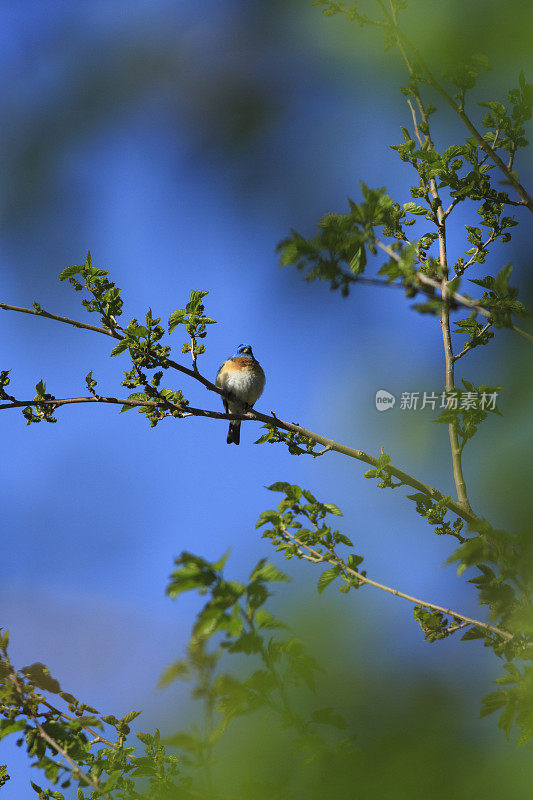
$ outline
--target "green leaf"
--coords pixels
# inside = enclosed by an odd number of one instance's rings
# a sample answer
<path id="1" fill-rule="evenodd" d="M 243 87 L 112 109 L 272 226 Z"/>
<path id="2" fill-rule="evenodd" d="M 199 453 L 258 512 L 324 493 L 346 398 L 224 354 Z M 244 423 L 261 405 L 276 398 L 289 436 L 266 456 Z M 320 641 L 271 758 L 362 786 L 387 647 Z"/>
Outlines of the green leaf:
<path id="1" fill-rule="evenodd" d="M 331 503 L 322 503 L 322 506 L 327 509 L 328 512 L 335 515 L 342 516 L 344 516 L 343 515 L 341 511 L 335 504 Z"/>
<path id="2" fill-rule="evenodd" d="M 498 723 L 498 727 L 502 729 L 505 734 L 508 740 L 510 735 L 512 725 L 517 712 L 517 711 L 513 703 L 509 703 L 503 710 L 500 716 Z"/>
<path id="3" fill-rule="evenodd" d="M 282 492 L 286 493 L 291 489 L 291 484 L 284 482 L 277 482 L 265 488 L 271 491 L 278 492 Z"/>
<path id="4" fill-rule="evenodd" d="M 123 352 L 128 348 L 129 344 L 129 340 L 126 338 L 124 338 L 115 346 L 110 354 L 111 358 L 117 356 Z"/>
<path id="5" fill-rule="evenodd" d="M 143 712 L 141 711 L 132 711 L 128 713 L 121 719 L 121 722 L 127 725 L 139 716 Z"/>
<path id="6" fill-rule="evenodd" d="M 486 276 L 485 278 L 481 279 L 468 279 L 473 283 L 487 289 L 492 290 L 494 287 L 495 281 L 494 277 L 490 276 Z"/>
<path id="7" fill-rule="evenodd" d="M 209 292 L 205 290 L 201 290 L 199 291 L 195 290 L 191 290 L 190 295 L 190 304 L 197 306 L 199 305 L 201 301 Z"/>
<path id="8" fill-rule="evenodd" d="M 273 510 L 266 510 L 261 513 L 256 524 L 256 529 L 266 524 L 271 523 L 275 525 L 281 521 L 281 517 L 280 513 Z"/>
<path id="9" fill-rule="evenodd" d="M 17 732 L 25 728 L 26 722 L 24 719 L 20 719 L 13 721 L 9 719 L 2 719 L 0 722 L 0 740 L 9 735 Z"/>
<path id="10" fill-rule="evenodd" d="M 322 594 L 329 584 L 340 574 L 341 570 L 338 566 L 330 569 L 325 570 L 321 575 L 318 581 L 317 588 L 319 594 Z"/>
<path id="11" fill-rule="evenodd" d="M 63 700 L 69 704 L 77 704 L 77 699 L 71 694 L 67 692 L 60 692 L 60 696 Z"/>
<path id="12" fill-rule="evenodd" d="M 85 265 L 81 266 L 79 265 L 67 266 L 60 274 L 59 279 L 60 281 L 64 281 L 73 276 L 81 273 L 85 269 Z"/>
<path id="13" fill-rule="evenodd" d="M 33 664 L 22 668 L 21 670 L 27 677 L 29 681 L 39 688 L 57 694 L 61 690 L 58 681 L 51 677 L 49 667 L 39 662 Z"/>
<path id="14" fill-rule="evenodd" d="M 408 202 L 402 205 L 405 212 L 410 213 L 416 215 L 424 215 L 428 213 L 428 209 L 418 205 L 413 202 Z"/>
<path id="15" fill-rule="evenodd" d="M 290 485 L 288 489 L 286 490 L 287 496 L 292 501 L 296 502 L 300 499 L 302 495 L 302 491 L 300 487 L 296 485 Z"/>
<path id="16" fill-rule="evenodd" d="M 207 606 L 202 610 L 198 616 L 193 629 L 193 639 L 197 642 L 203 639 L 207 639 L 219 631 L 223 631 L 225 622 L 223 609 Z"/>
<path id="17" fill-rule="evenodd" d="M 461 641 L 464 641 L 477 639 L 484 638 L 484 633 L 477 627 L 473 626 L 466 631 L 461 638 Z"/>
<path id="18" fill-rule="evenodd" d="M 147 746 L 151 745 L 153 742 L 153 737 L 150 733 L 144 732 L 140 732 L 135 734 L 138 739 L 144 744 Z"/>
<path id="19" fill-rule="evenodd" d="M 263 608 L 259 608 L 255 614 L 255 621 L 257 628 L 262 629 L 262 628 L 269 629 L 288 629 L 288 626 L 284 623 L 278 620 L 268 611 Z"/>
<path id="20" fill-rule="evenodd" d="M 352 542 L 349 538 L 344 535 L 337 532 L 335 535 L 336 540 L 341 543 L 345 545 L 350 547 L 353 546 Z"/>
<path id="21" fill-rule="evenodd" d="M 363 556 L 359 556 L 355 554 L 350 554 L 346 562 L 348 567 L 356 571 L 361 563 L 363 562 L 364 558 Z"/>
<path id="22" fill-rule="evenodd" d="M 262 581 L 270 583 L 273 582 L 283 582 L 290 581 L 290 578 L 284 573 L 265 559 L 261 559 L 253 570 L 250 576 L 250 581 Z"/>
<path id="23" fill-rule="evenodd" d="M 136 392 L 128 395 L 128 400 L 135 401 L 145 401 L 150 400 L 149 394 L 142 392 Z M 143 406 L 139 406 L 127 404 L 124 404 L 121 409 L 121 413 L 137 408 L 144 410 L 151 407 Z"/>
<path id="24" fill-rule="evenodd" d="M 484 717 L 506 705 L 508 697 L 506 692 L 503 690 L 499 690 L 485 696 L 482 701 L 482 707 L 480 713 L 480 717 Z"/>
<path id="25" fill-rule="evenodd" d="M 506 113 L 506 109 L 504 105 L 497 101 L 488 101 L 484 102 L 479 102 L 478 104 L 479 106 L 489 108 L 494 114 L 496 119 L 504 117 Z"/>
<path id="26" fill-rule="evenodd" d="M 136 325 L 132 326 L 130 325 L 127 330 L 129 334 L 133 337 L 138 338 L 144 338 L 148 336 L 148 331 L 146 327 L 142 325 Z"/>
<path id="27" fill-rule="evenodd" d="M 142 401 L 146 401 L 150 399 L 149 395 L 145 392 L 137 392 L 133 393 L 128 396 L 128 400 L 142 402 Z"/>
<path id="28" fill-rule="evenodd" d="M 378 459 L 377 466 L 378 469 L 380 470 L 387 466 L 391 461 L 391 459 L 390 455 L 386 454 L 387 453 L 382 452 Z"/>
<path id="29" fill-rule="evenodd" d="M 190 669 L 189 664 L 185 661 L 178 661 L 165 668 L 157 684 L 158 688 L 163 688 L 178 679 L 188 677 Z"/>
<path id="30" fill-rule="evenodd" d="M 228 558 L 231 552 L 231 548 L 228 548 L 222 556 L 215 562 L 210 565 L 212 569 L 218 572 L 222 570 L 225 565 Z"/>
<path id="31" fill-rule="evenodd" d="M 170 583 L 167 589 L 167 594 L 174 598 L 184 591 L 189 591 L 195 589 L 201 589 L 211 585 L 217 581 L 217 573 L 210 564 L 203 559 L 190 553 L 184 552 L 175 561 L 179 568 L 172 573 Z"/>
<path id="32" fill-rule="evenodd" d="M 508 288 L 508 284 L 512 269 L 512 265 L 513 264 L 509 263 L 502 268 L 497 275 L 495 279 L 494 287 L 499 294 L 505 294 Z"/>
<path id="33" fill-rule="evenodd" d="M 184 309 L 178 309 L 171 314 L 168 321 L 169 334 L 180 324 L 184 323 L 186 319 L 187 315 L 187 311 Z"/>

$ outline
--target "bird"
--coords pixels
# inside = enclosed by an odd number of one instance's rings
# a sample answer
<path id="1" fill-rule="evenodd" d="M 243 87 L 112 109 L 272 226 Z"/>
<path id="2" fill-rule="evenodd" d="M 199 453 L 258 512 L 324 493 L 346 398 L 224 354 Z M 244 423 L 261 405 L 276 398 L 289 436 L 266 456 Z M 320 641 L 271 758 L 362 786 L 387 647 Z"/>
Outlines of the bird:
<path id="1" fill-rule="evenodd" d="M 255 358 L 251 346 L 247 344 L 239 344 L 236 353 L 223 363 L 218 371 L 216 378 L 216 385 L 223 390 L 231 394 L 235 401 L 223 398 L 223 404 L 226 413 L 238 414 L 253 406 L 263 392 L 265 381 L 265 374 L 259 363 Z M 239 445 L 241 420 L 231 420 L 229 426 L 227 443 Z"/>

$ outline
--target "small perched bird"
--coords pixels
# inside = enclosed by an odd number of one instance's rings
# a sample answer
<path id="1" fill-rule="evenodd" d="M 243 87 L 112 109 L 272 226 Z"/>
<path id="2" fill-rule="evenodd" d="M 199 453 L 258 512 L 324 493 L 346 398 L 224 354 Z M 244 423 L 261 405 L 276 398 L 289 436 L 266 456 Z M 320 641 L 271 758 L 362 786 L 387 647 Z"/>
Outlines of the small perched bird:
<path id="1" fill-rule="evenodd" d="M 224 408 L 227 413 L 242 413 L 247 406 L 252 407 L 262 393 L 265 383 L 265 374 L 259 362 L 255 359 L 250 345 L 242 344 L 237 347 L 237 352 L 222 364 L 217 374 L 216 385 L 229 393 L 240 402 L 234 402 L 223 399 Z M 239 445 L 241 420 L 230 421 L 227 439 L 228 444 L 234 443 Z"/>

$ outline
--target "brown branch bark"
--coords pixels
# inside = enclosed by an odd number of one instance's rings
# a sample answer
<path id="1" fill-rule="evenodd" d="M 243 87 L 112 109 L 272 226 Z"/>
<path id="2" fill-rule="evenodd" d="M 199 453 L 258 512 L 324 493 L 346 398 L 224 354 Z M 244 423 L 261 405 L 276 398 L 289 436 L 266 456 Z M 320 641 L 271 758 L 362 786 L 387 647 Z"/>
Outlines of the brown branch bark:
<path id="1" fill-rule="evenodd" d="M 21 400 L 0 404 L 0 411 L 18 407 L 33 406 L 33 407 L 46 406 L 58 407 L 66 405 L 92 403 L 127 405 L 134 407 L 173 407 L 180 417 L 196 416 L 215 419 L 252 421 L 264 423 L 279 429 L 300 434 L 330 450 L 360 461 L 374 467 L 378 467 L 378 458 L 358 449 L 347 446 L 327 437 L 309 430 L 298 424 L 282 420 L 276 416 L 264 414 L 254 409 L 242 414 L 231 414 L 193 407 L 186 405 L 181 406 L 167 401 L 136 401 L 123 398 L 96 396 L 73 398 L 58 398 L 51 400 Z M 435 500 L 443 499 L 443 493 L 389 463 L 384 469 L 392 476 L 409 486 Z M 471 509 L 466 509 L 459 503 L 450 499 L 446 504 L 447 508 L 467 522 L 472 523 L 478 519 Z"/>

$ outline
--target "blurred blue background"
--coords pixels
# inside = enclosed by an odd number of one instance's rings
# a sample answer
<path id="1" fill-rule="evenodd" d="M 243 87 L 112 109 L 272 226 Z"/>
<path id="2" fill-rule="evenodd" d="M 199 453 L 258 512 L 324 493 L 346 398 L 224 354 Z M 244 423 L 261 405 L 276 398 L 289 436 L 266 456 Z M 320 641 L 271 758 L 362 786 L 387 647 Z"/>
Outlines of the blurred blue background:
<path id="1" fill-rule="evenodd" d="M 191 289 L 209 289 L 205 309 L 219 324 L 211 327 L 199 368 L 210 378 L 239 341 L 251 342 L 268 378 L 258 408 L 377 455 L 382 444 L 397 465 L 452 494 L 447 428 L 432 424 L 428 412 L 375 411 L 375 391 L 440 391 L 444 380 L 439 320 L 413 313 L 400 292 L 360 286 L 346 301 L 323 285 L 305 283 L 297 272 L 278 269 L 275 246 L 293 227 L 309 235 L 322 214 L 345 209 L 347 195 L 359 199 L 359 179 L 405 203 L 415 177 L 388 146 L 401 140 L 400 126 L 412 124 L 398 87 L 406 81 L 395 52 L 384 53 L 379 37 L 336 18 L 326 19 L 308 3 L 255 0 L 48 2 L 0 5 L 3 117 L 0 151 L 2 170 L 0 252 L 1 300 L 26 307 L 37 300 L 49 311 L 84 320 L 78 294 L 56 277 L 66 265 L 83 262 L 87 249 L 123 290 L 126 319 L 151 311 L 164 319 L 187 301 Z M 243 578 L 261 556 L 277 557 L 253 529 L 259 513 L 277 500 L 264 488 L 279 479 L 297 483 L 343 509 L 342 529 L 354 542 L 372 577 L 422 598 L 478 615 L 476 593 L 443 564 L 454 543 L 435 536 L 398 493 L 383 492 L 362 478 L 363 465 L 330 453 L 319 460 L 290 456 L 281 446 L 253 446 L 261 428 L 244 424 L 240 448 L 226 446 L 226 422 L 194 419 L 165 421 L 154 430 L 134 411 L 120 415 L 111 407 L 72 407 L 58 411 L 59 423 L 28 426 L 18 411 L 2 414 L 1 526 L 4 543 L 0 591 L 1 625 L 11 630 L 14 663 L 45 662 L 64 687 L 105 713 L 123 714 L 132 708 L 146 708 L 136 729 L 182 725 L 188 708 L 184 691 L 154 689 L 163 667 L 182 654 L 198 603 L 190 596 L 173 603 L 163 594 L 174 556 L 186 549 L 211 559 L 232 547 L 227 573 Z M 316 594 L 317 572 L 293 562 L 283 565 L 295 580 L 280 590 L 280 605 L 294 599 L 297 614 L 352 617 L 354 638 L 340 654 L 388 680 L 415 670 L 453 687 L 460 673 L 472 737 L 501 756 L 520 760 L 512 745 L 495 738 L 495 719 L 475 721 L 479 703 L 501 666 L 478 643 L 425 645 L 408 604 L 370 590 L 345 597 Z M 127 358 L 108 360 L 111 344 L 103 337 L 25 315 L 1 313 L 0 369 L 12 369 L 11 391 L 29 399 L 40 378 L 57 397 L 85 395 L 84 377 L 92 368 L 100 393 L 124 396 L 120 382 Z M 437 60 L 463 53 L 475 22 L 480 40 L 473 49 L 488 51 L 495 67 L 481 82 L 479 99 L 501 99 L 531 62 L 526 39 L 517 29 L 518 5 L 501 21 L 497 5 L 426 2 L 432 14 L 412 17 L 415 33 Z M 504 418 L 490 418 L 484 426 L 485 443 L 471 445 L 464 460 L 473 505 L 500 525 L 517 509 L 489 487 L 503 487 L 490 459 L 495 440 L 524 452 L 532 441 L 527 399 L 502 399 Z M 527 344 L 502 330 L 490 361 L 483 347 L 460 363 L 459 375 L 495 385 L 531 359 Z M 1 743 L 0 761 L 11 765 L 7 798 L 27 798 L 29 770 L 24 754 L 8 739 Z M 515 260 L 514 284 L 532 286 L 524 240 L 519 233 L 505 252 L 498 248 L 489 271 Z M 194 405 L 219 409 L 218 398 L 174 374 L 170 377 Z M 465 133 L 445 111 L 435 116 L 436 142 L 462 142 Z M 450 255 L 460 256 L 472 218 L 458 218 L 450 230 Z M 531 161 L 521 160 L 523 182 L 532 177 Z M 182 341 L 178 330 L 170 340 L 179 354 Z"/>

